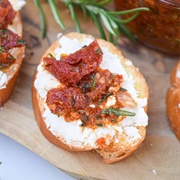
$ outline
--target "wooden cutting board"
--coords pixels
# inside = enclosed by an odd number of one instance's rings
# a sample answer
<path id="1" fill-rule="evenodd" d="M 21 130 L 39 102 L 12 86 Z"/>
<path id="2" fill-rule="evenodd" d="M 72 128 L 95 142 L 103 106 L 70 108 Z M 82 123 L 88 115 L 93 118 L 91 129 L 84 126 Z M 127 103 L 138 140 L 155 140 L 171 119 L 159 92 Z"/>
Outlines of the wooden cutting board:
<path id="1" fill-rule="evenodd" d="M 41 133 L 36 123 L 33 112 L 31 95 L 32 79 L 34 72 L 39 60 L 43 53 L 55 39 L 58 32 L 66 33 L 75 31 L 74 24 L 70 17 L 69 11 L 63 4 L 59 3 L 60 13 L 66 25 L 66 30 L 62 31 L 56 24 L 50 12 L 47 4 L 43 2 L 43 8 L 46 13 L 48 28 L 46 39 L 41 39 L 40 32 L 40 22 L 38 14 L 32 0 L 28 2 L 21 12 L 24 28 L 24 35 L 27 42 L 26 56 L 24 60 L 16 87 L 11 98 L 0 111 L 0 131 L 6 135 L 12 138 L 31 150 L 57 167 L 72 175 L 78 179 L 100 179 L 117 180 L 121 179 L 125 180 L 132 179 L 164 179 L 171 180 L 179 179 L 180 175 L 180 144 L 171 130 L 166 115 L 166 111 L 165 98 L 167 90 L 170 86 L 169 76 L 171 71 L 179 57 L 171 57 L 152 50 L 139 43 L 134 44 L 124 37 L 120 37 L 117 45 L 125 57 L 129 58 L 140 70 L 144 75 L 148 83 L 150 92 L 149 107 L 149 124 L 147 128 L 147 137 L 140 147 L 130 156 L 124 160 L 114 164 L 108 165 L 103 163 L 100 156 L 94 152 L 68 152 L 58 148 L 45 139 Z M 99 33 L 93 23 L 88 19 L 81 18 L 80 20 L 83 32 L 99 37 Z"/>

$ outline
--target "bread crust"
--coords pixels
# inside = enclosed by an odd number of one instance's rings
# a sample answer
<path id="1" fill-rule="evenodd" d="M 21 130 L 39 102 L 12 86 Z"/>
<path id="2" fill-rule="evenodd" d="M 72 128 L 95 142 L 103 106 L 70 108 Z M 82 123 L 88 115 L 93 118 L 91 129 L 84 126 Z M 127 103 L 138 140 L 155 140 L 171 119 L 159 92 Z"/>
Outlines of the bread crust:
<path id="1" fill-rule="evenodd" d="M 103 157 L 103 161 L 106 163 L 113 163 L 123 159 L 127 157 L 128 156 L 140 146 L 145 137 L 146 133 L 146 127 L 142 126 L 138 126 L 140 127 L 137 127 L 141 136 L 134 144 L 131 144 L 127 142 L 126 137 L 127 136 L 124 132 L 120 138 L 119 136 L 119 141 L 116 145 L 112 143 L 112 146 L 110 147 L 105 148 L 101 149 L 94 149 Z M 35 115 L 36 120 L 44 136 L 51 142 L 57 146 L 64 149 L 71 151 L 80 151 L 91 150 L 93 149 L 89 147 L 81 148 L 76 148 L 65 143 L 65 142 L 61 137 L 57 137 L 52 134 L 47 128 L 45 124 L 44 120 L 42 116 L 44 109 L 43 101 L 39 94 L 34 86 L 34 82 L 32 88 L 33 107 Z M 134 66 L 129 66 L 125 64 L 128 60 L 124 58 L 119 50 L 113 45 L 109 42 L 105 41 L 101 39 L 97 39 L 99 44 L 102 46 L 106 47 L 110 52 L 117 55 L 121 61 L 121 62 L 127 73 L 131 73 L 132 75 L 136 77 L 135 82 L 135 84 L 134 82 L 136 90 L 140 93 L 138 93 L 139 98 L 147 98 L 147 100 L 149 95 L 148 92 L 148 87 L 145 80 L 143 76 Z M 85 38 L 95 39 L 91 35 L 81 34 L 73 32 L 66 35 L 65 36 L 71 39 L 76 38 L 80 41 L 81 41 Z M 44 54 L 40 61 L 41 64 L 41 61 L 42 63 L 43 57 L 47 56 L 50 52 L 52 53 L 59 45 L 59 40 L 54 43 L 51 46 Z M 34 81 L 35 81 L 37 72 L 36 70 L 34 77 Z M 145 111 L 146 113 L 147 111 L 147 106 L 144 107 Z"/>
<path id="2" fill-rule="evenodd" d="M 5 87 L 0 89 L 0 107 L 4 105 L 4 104 L 10 97 L 14 89 L 18 76 L 20 69 L 24 56 L 25 47 L 20 47 L 22 48 L 14 48 L 11 50 L 10 51 L 11 53 L 16 59 L 15 63 L 8 68 L 3 71 L 9 77 L 10 77 Z M 21 13 L 17 12 L 12 24 L 8 26 L 8 29 L 16 33 L 21 37 L 22 37 L 22 23 L 21 19 L 20 14 Z"/>
<path id="3" fill-rule="evenodd" d="M 172 87 L 168 89 L 166 97 L 166 102 L 167 114 L 170 125 L 176 136 L 179 140 L 180 142 L 180 77 L 177 77 L 177 72 L 179 71 L 180 73 L 180 61 L 178 61 L 178 62 L 173 69 L 170 79 L 171 79 L 171 83 Z"/>

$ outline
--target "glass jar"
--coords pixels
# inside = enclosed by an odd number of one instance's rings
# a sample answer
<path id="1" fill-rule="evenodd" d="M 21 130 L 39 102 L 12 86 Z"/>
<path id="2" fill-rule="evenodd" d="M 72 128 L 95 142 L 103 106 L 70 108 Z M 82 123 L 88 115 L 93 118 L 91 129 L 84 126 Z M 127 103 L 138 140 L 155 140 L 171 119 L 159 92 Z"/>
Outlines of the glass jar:
<path id="1" fill-rule="evenodd" d="M 140 13 L 137 18 L 134 19 L 134 20 L 127 24 L 127 26 L 131 31 L 137 38 L 138 39 L 146 45 L 147 45 L 157 50 L 159 50 L 167 53 L 173 55 L 180 55 L 180 0 L 114 0 L 115 9 L 118 10 L 125 10 L 140 7 L 146 7 L 150 8 L 150 11 L 145 11 Z M 122 17 L 126 17 L 128 16 L 124 16 Z"/>

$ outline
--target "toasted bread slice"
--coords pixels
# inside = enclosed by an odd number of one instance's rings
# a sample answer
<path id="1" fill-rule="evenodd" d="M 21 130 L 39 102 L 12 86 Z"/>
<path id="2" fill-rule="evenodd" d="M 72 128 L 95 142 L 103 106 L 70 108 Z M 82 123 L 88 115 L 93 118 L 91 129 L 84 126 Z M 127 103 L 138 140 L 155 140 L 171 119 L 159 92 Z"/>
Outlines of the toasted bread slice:
<path id="1" fill-rule="evenodd" d="M 123 57 L 120 51 L 111 43 L 98 38 L 97 40 L 103 52 L 103 60 L 101 66 L 102 69 L 108 69 L 114 73 L 123 74 L 124 81 L 123 88 L 126 88 L 133 98 L 134 98 L 137 106 L 130 110 L 137 113 L 135 117 L 125 117 L 122 121 L 115 125 L 111 125 L 106 127 L 99 127 L 95 129 L 92 129 L 88 127 L 82 127 L 79 121 L 67 122 L 63 116 L 58 117 L 57 115 L 52 113 L 49 109 L 46 102 L 47 94 L 48 90 L 60 86 L 60 82 L 43 67 L 43 58 L 50 54 L 57 58 L 64 53 L 69 54 L 74 52 L 93 41 L 95 38 L 89 35 L 72 32 L 66 35 L 60 37 L 60 39 L 51 45 L 51 46 L 44 54 L 35 73 L 34 78 L 32 94 L 34 111 L 36 120 L 44 136 L 55 145 L 69 151 L 81 151 L 94 150 L 102 156 L 105 163 L 114 163 L 127 157 L 140 146 L 146 135 L 146 127 L 148 123 L 147 111 L 148 91 L 148 87 L 144 78 L 137 68 L 133 65 L 131 61 Z"/>
<path id="2" fill-rule="evenodd" d="M 166 96 L 166 100 L 167 114 L 170 125 L 176 136 L 179 140 L 180 142 L 180 61 L 178 61 L 178 62 L 175 66 L 171 74 L 170 80 L 171 78 L 171 83 L 172 87 L 168 89 L 167 95 Z"/>
<path id="3" fill-rule="evenodd" d="M 19 48 L 14 48 L 10 50 L 10 52 L 16 59 L 15 63 L 8 68 L 7 68 L 4 70 L 0 71 L 0 107 L 4 105 L 4 104 L 10 97 L 12 93 L 15 86 L 20 69 L 24 56 L 25 47 L 21 47 Z M 22 24 L 20 14 L 21 13 L 17 12 L 12 24 L 8 26 L 8 29 L 19 35 L 21 38 L 22 36 Z"/>

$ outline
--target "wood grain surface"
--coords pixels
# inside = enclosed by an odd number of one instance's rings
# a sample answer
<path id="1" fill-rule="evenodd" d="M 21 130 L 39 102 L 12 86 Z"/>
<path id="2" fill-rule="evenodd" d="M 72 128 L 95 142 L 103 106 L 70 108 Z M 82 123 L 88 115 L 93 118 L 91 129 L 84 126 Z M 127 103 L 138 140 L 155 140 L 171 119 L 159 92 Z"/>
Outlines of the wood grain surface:
<path id="1" fill-rule="evenodd" d="M 70 17 L 70 11 L 60 2 L 58 8 L 62 10 L 60 13 L 66 25 L 66 30 L 62 31 L 55 22 L 47 4 L 43 2 L 43 8 L 46 12 L 47 24 L 47 35 L 45 39 L 42 39 L 40 33 L 40 22 L 37 10 L 32 1 L 27 1 L 27 4 L 21 12 L 24 29 L 24 36 L 27 41 L 26 55 L 22 66 L 16 87 L 11 98 L 0 111 L 0 132 L 12 138 L 31 150 L 57 167 L 74 176 L 78 179 L 94 179 L 123 180 L 157 179 L 170 180 L 175 180 L 180 178 L 180 144 L 171 130 L 167 120 L 165 98 L 167 90 L 170 86 L 170 73 L 180 57 L 171 57 L 148 48 L 139 43 L 134 44 L 124 37 L 120 37 L 117 46 L 122 52 L 124 56 L 132 60 L 133 64 L 137 66 L 144 75 L 147 81 L 150 90 L 149 109 L 148 113 L 149 119 L 149 124 L 147 128 L 147 135 L 145 140 L 140 147 L 129 157 L 117 163 L 109 165 L 103 163 L 101 157 L 94 152 L 68 152 L 58 148 L 50 143 L 41 133 L 35 120 L 32 108 L 31 89 L 32 91 L 32 78 L 40 58 L 44 52 L 55 39 L 58 32 L 65 33 L 75 31 L 75 27 L 73 22 Z M 99 38 L 99 33 L 94 24 L 88 19 L 80 18 L 83 32 Z M 81 13 L 78 14 L 82 17 Z"/>

